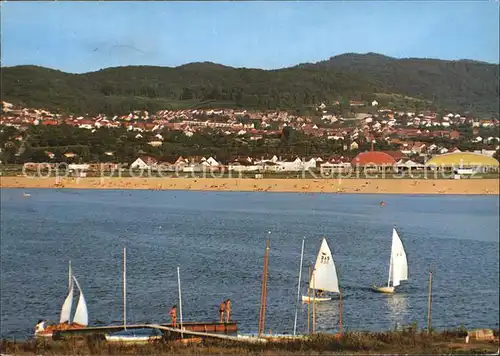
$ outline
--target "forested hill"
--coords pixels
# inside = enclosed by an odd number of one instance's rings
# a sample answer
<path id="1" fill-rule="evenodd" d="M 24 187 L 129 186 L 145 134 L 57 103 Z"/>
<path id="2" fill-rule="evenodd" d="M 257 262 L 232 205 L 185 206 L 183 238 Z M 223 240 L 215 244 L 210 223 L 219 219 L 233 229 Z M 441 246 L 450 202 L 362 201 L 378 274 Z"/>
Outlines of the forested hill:
<path id="1" fill-rule="evenodd" d="M 375 98 L 384 101 L 384 96 L 374 94 L 400 94 L 410 98 L 411 105 L 423 105 L 438 109 L 456 110 L 478 114 L 493 114 L 498 112 L 499 82 L 499 65 L 470 61 L 449 61 L 430 59 L 396 59 L 376 54 L 343 54 L 315 64 L 309 63 L 278 70 L 235 68 L 212 63 L 192 63 L 173 68 L 169 67 L 135 66 L 108 68 L 96 72 L 73 74 L 36 66 L 2 67 L 2 100 L 29 107 L 44 108 L 52 111 L 82 113 L 126 113 L 132 110 L 147 110 L 151 112 L 168 108 L 225 107 L 240 107 L 260 109 L 272 109 L 276 108 L 306 110 L 321 102 L 330 103 L 337 101 L 347 103 L 351 100 L 370 101 Z"/>

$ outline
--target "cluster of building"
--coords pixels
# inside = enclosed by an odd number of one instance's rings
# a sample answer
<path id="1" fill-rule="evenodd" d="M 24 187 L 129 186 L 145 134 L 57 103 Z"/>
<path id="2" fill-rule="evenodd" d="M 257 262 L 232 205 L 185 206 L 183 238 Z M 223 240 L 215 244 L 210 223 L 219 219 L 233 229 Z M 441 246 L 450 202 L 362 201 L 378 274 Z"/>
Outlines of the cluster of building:
<path id="1" fill-rule="evenodd" d="M 188 173 L 209 171 L 246 172 L 300 172 L 305 170 L 318 171 L 323 174 L 348 172 L 353 171 L 374 171 L 379 172 L 384 171 L 397 172 L 411 170 L 417 171 L 430 170 L 472 169 L 476 171 L 498 171 L 499 161 L 480 152 L 456 152 L 434 156 L 428 160 L 412 159 L 404 156 L 400 151 L 370 151 L 360 153 L 352 159 L 343 156 L 317 157 L 283 159 L 275 155 L 267 158 L 240 157 L 228 162 L 221 162 L 211 157 L 180 157 L 166 161 L 162 161 L 150 156 L 141 156 L 131 163 L 129 168 L 139 170 L 158 170 Z"/>
<path id="2" fill-rule="evenodd" d="M 303 158 L 292 157 L 292 162 L 282 161 L 278 165 L 277 160 L 271 157 L 265 162 L 275 162 L 266 165 L 267 169 L 288 170 L 288 166 L 313 164 L 311 158 L 322 164 L 339 164 L 350 163 L 353 157 L 362 146 L 384 143 L 398 149 L 396 154 L 387 153 L 397 161 L 410 159 L 416 164 L 424 164 L 432 156 L 460 151 L 457 146 L 464 138 L 459 129 L 468 126 L 472 131 L 472 136 L 467 138 L 474 152 L 492 157 L 500 146 L 500 139 L 498 135 L 499 121 L 495 119 L 479 119 L 455 113 L 448 113 L 442 116 L 432 112 L 395 111 L 378 107 L 378 103 L 374 101 L 368 105 L 371 113 L 359 113 L 353 118 L 343 118 L 330 113 L 325 103 L 317 106 L 317 116 L 311 117 L 298 116 L 282 111 L 257 112 L 244 110 L 224 109 L 162 110 L 152 114 L 145 111 L 136 111 L 126 115 L 109 117 L 105 115 L 98 115 L 93 117 L 55 114 L 46 110 L 18 108 L 8 102 L 2 102 L 2 114 L 0 118 L 0 125 L 15 126 L 20 132 L 16 140 L 23 141 L 22 131 L 32 125 L 51 126 L 65 124 L 94 132 L 101 128 L 123 128 L 133 133 L 134 138 L 154 147 L 161 147 L 164 143 L 164 131 L 179 131 L 189 138 L 198 131 L 210 129 L 213 133 L 237 136 L 241 140 L 248 142 L 263 140 L 281 135 L 284 128 L 289 127 L 308 135 L 325 140 L 337 141 L 343 152 L 353 152 L 345 157 L 316 157 L 308 158 L 306 163 Z M 64 158 L 74 158 L 75 152 L 65 152 Z M 362 107 L 365 103 L 351 102 L 351 106 Z M 114 153 L 110 151 L 105 153 L 112 161 Z M 47 151 L 47 157 L 52 160 L 54 153 Z M 487 131 L 488 135 L 479 135 L 480 130 Z M 200 158 L 196 165 L 206 164 Z M 254 158 L 247 158 L 254 162 L 260 161 Z M 269 168 L 274 164 L 276 168 Z"/>
<path id="3" fill-rule="evenodd" d="M 429 171 L 440 172 L 453 172 L 459 175 L 464 175 L 489 172 L 499 172 L 499 163 L 497 159 L 480 153 L 459 152 L 437 155 L 423 162 L 406 158 L 397 152 L 368 151 L 360 153 L 352 159 L 340 156 L 333 156 L 328 158 L 316 157 L 288 159 L 283 159 L 275 155 L 267 158 L 240 157 L 226 162 L 219 161 L 212 157 L 180 157 L 162 161 L 150 156 L 141 156 L 129 165 L 121 165 L 114 163 L 91 163 L 69 164 L 63 167 L 54 163 L 26 163 L 23 168 L 30 171 L 48 169 L 65 169 L 80 176 L 86 176 L 88 172 L 129 170 L 130 171 L 143 171 L 167 173 L 171 172 L 187 174 L 209 172 L 218 174 L 231 173 L 248 173 L 252 174 L 271 173 L 297 173 L 307 171 L 320 174 L 324 177 L 333 176 L 337 174 L 356 172 L 373 173 L 392 173 Z"/>

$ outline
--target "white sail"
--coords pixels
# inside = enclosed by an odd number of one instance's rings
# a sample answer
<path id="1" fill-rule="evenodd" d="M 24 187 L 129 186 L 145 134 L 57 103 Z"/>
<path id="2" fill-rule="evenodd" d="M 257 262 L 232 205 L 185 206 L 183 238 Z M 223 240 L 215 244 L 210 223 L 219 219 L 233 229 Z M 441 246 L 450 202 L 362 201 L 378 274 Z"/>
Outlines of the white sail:
<path id="1" fill-rule="evenodd" d="M 311 278 L 310 283 L 310 288 L 332 292 L 337 293 L 339 292 L 338 279 L 336 270 L 333 258 L 329 247 L 327 243 L 326 238 L 323 238 L 321 246 L 319 251 Z"/>
<path id="2" fill-rule="evenodd" d="M 393 230 L 391 253 L 390 278 L 392 282 L 393 287 L 400 285 L 400 281 L 408 280 L 408 268 L 406 254 L 401 240 L 398 234 L 394 228 Z"/>
<path id="3" fill-rule="evenodd" d="M 87 326 L 88 324 L 88 312 L 86 302 L 82 291 L 78 282 L 74 276 L 73 277 L 73 278 L 75 282 L 80 293 L 80 294 L 73 320 L 73 323 L 76 323 L 83 326 Z"/>
<path id="4" fill-rule="evenodd" d="M 68 294 L 65 300 L 61 309 L 60 319 L 59 323 L 65 323 L 70 321 L 70 317 L 73 299 L 73 284 L 71 283 L 70 282 Z"/>

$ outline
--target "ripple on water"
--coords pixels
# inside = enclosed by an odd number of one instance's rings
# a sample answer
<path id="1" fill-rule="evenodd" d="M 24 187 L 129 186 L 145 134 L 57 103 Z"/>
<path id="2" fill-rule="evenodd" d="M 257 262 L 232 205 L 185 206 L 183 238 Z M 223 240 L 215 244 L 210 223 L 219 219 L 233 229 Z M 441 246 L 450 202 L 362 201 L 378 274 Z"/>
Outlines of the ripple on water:
<path id="1" fill-rule="evenodd" d="M 343 323 L 348 329 L 368 330 L 387 329 L 399 324 L 417 323 L 421 326 L 425 324 L 429 265 L 435 269 L 433 291 L 433 326 L 440 328 L 455 327 L 463 323 L 466 327 L 499 327 L 498 207 L 498 197 L 361 195 L 262 193 L 143 191 L 51 190 L 30 190 L 31 199 L 22 199 L 23 190 L 1 189 L 1 337 L 29 337 L 38 318 L 56 320 L 67 289 L 67 262 L 71 259 L 74 271 L 85 292 L 91 324 L 120 322 L 122 318 L 122 248 L 127 245 L 128 322 L 165 322 L 169 307 L 177 302 L 177 281 L 176 266 L 181 266 L 184 320 L 217 320 L 219 302 L 229 296 L 233 301 L 233 315 L 243 333 L 257 330 L 264 249 L 268 231 L 272 231 L 269 267 L 267 327 L 277 333 L 292 332 L 301 242 L 306 237 L 303 278 L 307 273 L 307 266 L 314 261 L 322 236 L 327 236 L 336 264 L 343 293 Z M 410 280 L 401 286 L 399 293 L 389 296 L 371 292 L 370 285 L 383 283 L 387 279 L 391 230 L 393 224 L 397 226 L 408 254 Z M 338 326 L 338 298 L 317 306 L 317 330 L 334 331 Z M 297 330 L 307 328 L 307 305 L 300 304 Z M 388 203 L 382 210 L 378 205 L 381 199 Z"/>

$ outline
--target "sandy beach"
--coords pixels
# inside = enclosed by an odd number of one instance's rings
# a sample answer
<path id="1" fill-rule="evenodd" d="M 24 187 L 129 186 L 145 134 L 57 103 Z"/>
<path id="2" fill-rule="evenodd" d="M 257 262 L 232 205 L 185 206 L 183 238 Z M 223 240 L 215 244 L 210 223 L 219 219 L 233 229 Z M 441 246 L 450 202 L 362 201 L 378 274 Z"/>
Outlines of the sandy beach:
<path id="1" fill-rule="evenodd" d="M 482 195 L 498 195 L 500 181 L 496 179 L 467 179 L 457 180 L 435 179 L 330 179 L 267 179 L 223 178 L 120 178 L 116 177 L 108 178 L 61 178 L 58 183 L 55 178 L 32 178 L 19 176 L 13 177 L 0 177 L 0 188 L 61 188 L 84 189 L 137 189 L 170 190 L 217 191 L 258 191 L 281 192 L 320 193 L 416 194 L 459 194 Z"/>

